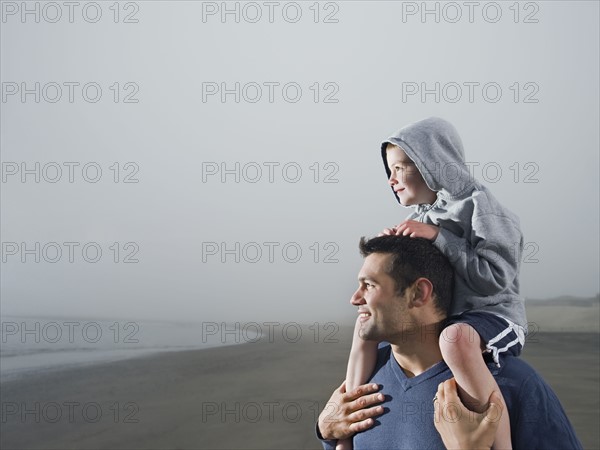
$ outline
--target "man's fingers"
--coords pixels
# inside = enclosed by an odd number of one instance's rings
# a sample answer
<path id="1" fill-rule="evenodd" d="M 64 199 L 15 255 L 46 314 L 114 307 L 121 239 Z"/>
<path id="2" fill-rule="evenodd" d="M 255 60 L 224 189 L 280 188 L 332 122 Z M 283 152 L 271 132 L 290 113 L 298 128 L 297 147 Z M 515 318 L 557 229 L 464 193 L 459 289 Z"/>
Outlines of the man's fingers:
<path id="1" fill-rule="evenodd" d="M 490 395 L 489 402 L 491 404 L 495 404 L 499 406 L 501 409 L 503 401 L 501 396 L 500 395 L 497 391 L 495 391 Z"/>
<path id="2" fill-rule="evenodd" d="M 371 383 L 359 386 L 355 389 L 345 394 L 347 401 L 352 401 L 357 399 L 367 394 L 370 394 L 379 390 L 379 386 L 374 383 Z"/>
<path id="3" fill-rule="evenodd" d="M 359 412 L 369 406 L 374 405 L 383 401 L 384 401 L 384 396 L 380 393 L 374 393 L 376 394 L 366 395 L 361 397 L 357 399 L 349 405 L 352 411 Z M 359 419 L 363 419 L 360 416 Z"/>
<path id="4" fill-rule="evenodd" d="M 382 414 L 383 414 L 384 410 L 382 406 L 378 405 L 370 408 L 362 409 L 353 413 L 348 416 L 348 419 L 353 423 L 349 426 L 353 432 L 363 431 L 364 430 L 371 427 L 374 423 L 373 418 Z"/>
<path id="5" fill-rule="evenodd" d="M 368 418 L 368 419 L 358 422 L 353 423 L 349 426 L 349 430 L 353 433 L 356 433 L 367 430 L 373 426 L 375 422 L 372 418 Z"/>
<path id="6" fill-rule="evenodd" d="M 446 382 L 443 382 L 438 385 L 438 389 L 436 394 L 436 398 L 439 403 L 442 404 L 445 402 L 444 388 Z"/>
<path id="7" fill-rule="evenodd" d="M 433 400 L 434 406 L 434 422 L 435 424 L 439 423 L 440 419 L 441 406 L 443 401 L 443 383 L 439 383 L 437 391 L 436 394 Z"/>
<path id="8" fill-rule="evenodd" d="M 452 379 L 446 380 L 443 384 L 443 392 L 444 402 L 454 403 L 458 403 L 462 404 L 458 396 L 456 382 L 454 378 L 450 378 Z"/>
<path id="9" fill-rule="evenodd" d="M 494 422 L 499 421 L 502 415 L 503 409 L 503 401 L 501 397 L 497 391 L 494 391 L 491 395 L 489 399 L 489 405 L 487 409 L 483 414 L 488 422 Z"/>
<path id="10" fill-rule="evenodd" d="M 361 409 L 350 414 L 348 416 L 349 421 L 354 423 L 363 421 L 369 418 L 372 418 L 379 415 L 383 414 L 384 410 L 382 405 L 378 405 L 369 408 Z"/>

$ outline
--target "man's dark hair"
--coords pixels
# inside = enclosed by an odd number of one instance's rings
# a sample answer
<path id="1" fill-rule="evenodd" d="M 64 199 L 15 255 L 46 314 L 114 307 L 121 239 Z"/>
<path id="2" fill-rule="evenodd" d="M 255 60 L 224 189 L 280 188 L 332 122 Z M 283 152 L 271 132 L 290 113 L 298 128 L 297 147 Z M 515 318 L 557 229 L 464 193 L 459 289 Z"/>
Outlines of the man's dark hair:
<path id="1" fill-rule="evenodd" d="M 453 281 L 454 277 L 453 269 L 448 260 L 429 240 L 422 238 L 412 238 L 405 236 L 382 236 L 369 239 L 362 237 L 359 244 L 361 254 L 364 258 L 373 253 L 382 253 L 390 255 L 390 263 L 385 272 L 392 277 L 396 284 L 396 291 L 398 295 L 403 295 L 406 288 L 410 286 L 420 277 L 427 278 L 433 285 L 434 302 L 437 310 L 447 316 L 450 309 L 454 285 Z"/>

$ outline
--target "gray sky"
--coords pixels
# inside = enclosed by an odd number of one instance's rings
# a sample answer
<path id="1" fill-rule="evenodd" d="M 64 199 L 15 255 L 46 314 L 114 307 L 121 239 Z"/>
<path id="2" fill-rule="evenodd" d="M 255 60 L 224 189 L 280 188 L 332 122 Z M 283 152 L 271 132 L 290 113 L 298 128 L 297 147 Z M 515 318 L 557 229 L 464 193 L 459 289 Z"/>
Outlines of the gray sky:
<path id="1" fill-rule="evenodd" d="M 355 311 L 348 303 L 361 262 L 357 249 L 358 238 L 399 222 L 411 212 L 398 205 L 388 187 L 379 155 L 379 142 L 403 125 L 434 114 L 453 122 L 461 135 L 474 175 L 520 217 L 526 243 L 521 273 L 522 293 L 534 299 L 562 295 L 592 296 L 599 292 L 599 31 L 597 2 L 547 2 L 509 3 L 480 2 L 471 10 L 462 2 L 427 2 L 431 12 L 422 16 L 422 2 L 280 2 L 271 9 L 262 2 L 228 2 L 231 13 L 222 16 L 221 2 L 152 2 L 121 3 L 118 15 L 111 3 L 84 2 L 71 12 L 64 4 L 26 3 L 33 12 L 22 16 L 21 2 L 2 2 L 1 42 L 2 276 L 2 314 L 12 313 L 204 320 L 287 320 L 317 322 L 354 317 Z"/>

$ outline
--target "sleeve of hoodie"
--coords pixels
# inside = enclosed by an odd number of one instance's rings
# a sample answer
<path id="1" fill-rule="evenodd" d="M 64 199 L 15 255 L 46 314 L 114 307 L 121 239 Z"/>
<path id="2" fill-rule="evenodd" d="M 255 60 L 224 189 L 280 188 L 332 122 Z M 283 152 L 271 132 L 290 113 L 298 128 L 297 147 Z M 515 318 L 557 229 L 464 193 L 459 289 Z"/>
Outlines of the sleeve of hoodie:
<path id="1" fill-rule="evenodd" d="M 460 237 L 441 224 L 439 233 L 434 243 L 449 259 L 457 273 L 464 278 L 471 289 L 483 296 L 494 295 L 503 291 L 512 284 L 519 271 L 521 249 L 523 244 L 519 224 L 508 214 L 504 214 L 501 206 L 496 202 L 490 200 L 484 191 L 476 191 L 472 196 L 464 200 L 459 215 L 468 217 L 461 217 L 460 221 L 471 226 L 465 228 L 465 235 Z"/>

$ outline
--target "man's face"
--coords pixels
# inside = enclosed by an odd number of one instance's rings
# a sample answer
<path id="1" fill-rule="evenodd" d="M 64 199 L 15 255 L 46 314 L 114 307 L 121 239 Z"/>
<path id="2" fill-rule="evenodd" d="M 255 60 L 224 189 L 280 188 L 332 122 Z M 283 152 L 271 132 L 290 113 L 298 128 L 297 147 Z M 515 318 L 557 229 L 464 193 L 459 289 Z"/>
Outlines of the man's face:
<path id="1" fill-rule="evenodd" d="M 365 340 L 387 340 L 391 342 L 400 335 L 413 320 L 408 313 L 407 301 L 405 296 L 397 296 L 395 281 L 386 272 L 391 255 L 381 253 L 372 253 L 366 257 L 358 276 L 359 286 L 351 299 L 351 303 L 358 307 L 360 326 L 359 336 Z"/>
<path id="2" fill-rule="evenodd" d="M 388 143 L 386 149 L 386 158 L 387 164 L 391 172 L 389 182 L 399 198 L 402 205 L 406 206 L 422 204 L 433 204 L 437 196 L 435 192 L 428 187 L 418 169 L 413 162 L 400 147 Z"/>

